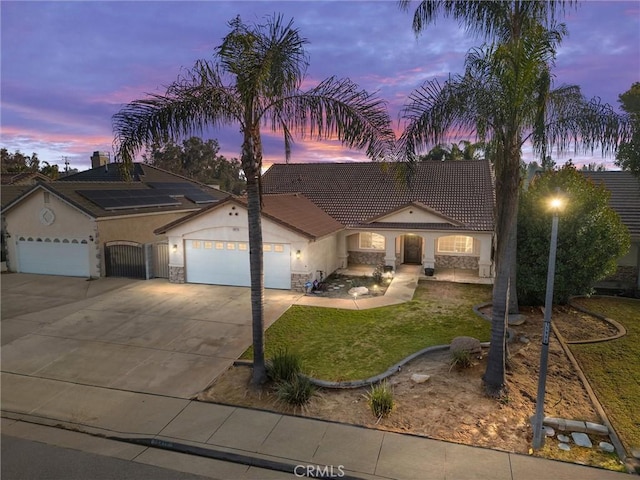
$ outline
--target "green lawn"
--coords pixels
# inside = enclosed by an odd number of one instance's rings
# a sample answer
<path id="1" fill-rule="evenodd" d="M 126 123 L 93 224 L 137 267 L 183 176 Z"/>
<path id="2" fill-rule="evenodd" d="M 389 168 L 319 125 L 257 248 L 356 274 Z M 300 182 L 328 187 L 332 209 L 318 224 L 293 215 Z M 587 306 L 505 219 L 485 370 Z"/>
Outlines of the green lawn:
<path id="1" fill-rule="evenodd" d="M 576 357 L 626 448 L 640 448 L 640 302 L 636 300 L 617 298 L 586 298 L 575 300 L 578 304 L 591 311 L 602 314 L 623 324 L 627 330 L 627 335 L 617 340 L 595 344 L 569 345 Z"/>
<path id="2" fill-rule="evenodd" d="M 473 305 L 488 301 L 491 297 L 491 287 L 484 285 L 468 285 L 439 282 L 424 282 L 419 284 L 412 301 L 401 305 L 359 311 L 327 308 L 293 306 L 266 331 L 266 358 L 283 347 L 301 355 L 304 372 L 319 379 L 338 381 L 362 379 L 384 372 L 391 366 L 414 352 L 429 346 L 447 344 L 455 337 L 465 335 L 488 341 L 490 337 L 490 323 L 477 316 L 472 310 Z M 252 354 L 251 348 L 242 357 L 250 360 Z"/>

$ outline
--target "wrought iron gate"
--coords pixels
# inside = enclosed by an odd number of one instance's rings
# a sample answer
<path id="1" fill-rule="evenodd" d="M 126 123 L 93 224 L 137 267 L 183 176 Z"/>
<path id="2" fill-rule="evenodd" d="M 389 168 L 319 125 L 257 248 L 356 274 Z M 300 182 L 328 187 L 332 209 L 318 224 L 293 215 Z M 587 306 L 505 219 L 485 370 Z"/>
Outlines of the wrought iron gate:
<path id="1" fill-rule="evenodd" d="M 147 263 L 145 260 L 145 245 L 136 242 L 124 241 L 114 241 L 105 243 L 105 260 L 106 276 L 117 277 L 122 277 L 142 279 L 148 279 L 147 268 Z"/>

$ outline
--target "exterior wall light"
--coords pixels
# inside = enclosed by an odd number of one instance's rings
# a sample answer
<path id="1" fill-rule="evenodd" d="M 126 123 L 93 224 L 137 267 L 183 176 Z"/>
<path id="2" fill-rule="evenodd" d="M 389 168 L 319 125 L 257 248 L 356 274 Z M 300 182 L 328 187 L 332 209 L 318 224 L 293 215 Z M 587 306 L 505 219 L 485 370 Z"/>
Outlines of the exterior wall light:
<path id="1" fill-rule="evenodd" d="M 296 259 L 300 259 L 301 257 L 301 252 L 302 251 L 298 250 L 296 252 Z"/>
<path id="2" fill-rule="evenodd" d="M 172 246 L 173 252 L 177 252 L 178 248 L 177 244 L 173 244 L 173 248 Z"/>

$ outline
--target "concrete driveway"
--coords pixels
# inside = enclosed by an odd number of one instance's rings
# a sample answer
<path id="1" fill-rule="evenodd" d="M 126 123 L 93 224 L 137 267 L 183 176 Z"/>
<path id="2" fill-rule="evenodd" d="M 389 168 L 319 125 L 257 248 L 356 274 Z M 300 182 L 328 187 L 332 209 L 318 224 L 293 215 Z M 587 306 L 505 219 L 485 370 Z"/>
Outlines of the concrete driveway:
<path id="1" fill-rule="evenodd" d="M 80 278 L 19 274 L 5 274 L 1 276 L 2 298 L 2 372 L 10 374 L 136 392 L 189 399 L 204 389 L 236 359 L 251 343 L 250 292 L 248 288 L 201 285 L 177 285 L 161 279 L 146 281 L 106 278 L 90 281 Z M 301 295 L 289 291 L 267 290 L 265 294 L 265 325 L 269 326 Z"/>

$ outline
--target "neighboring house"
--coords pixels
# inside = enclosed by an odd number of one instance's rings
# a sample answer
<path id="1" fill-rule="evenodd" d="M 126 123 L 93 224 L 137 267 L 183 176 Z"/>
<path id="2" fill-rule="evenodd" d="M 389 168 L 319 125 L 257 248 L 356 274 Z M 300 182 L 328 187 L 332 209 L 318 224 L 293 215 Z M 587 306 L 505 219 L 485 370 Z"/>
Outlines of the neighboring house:
<path id="1" fill-rule="evenodd" d="M 38 172 L 21 172 L 19 173 L 0 173 L 0 182 L 1 186 L 0 191 L 1 196 L 0 209 L 2 209 L 29 188 L 39 182 L 50 182 L 50 178 Z M 0 255 L 2 263 L 2 271 L 6 271 L 6 266 L 5 262 L 6 256 L 6 242 L 5 235 L 6 227 L 4 213 L 0 217 Z"/>
<path id="2" fill-rule="evenodd" d="M 409 175 L 392 164 L 369 163 L 275 164 L 262 177 L 263 205 L 264 278 L 266 288 L 299 289 L 308 281 L 352 264 L 384 265 L 392 269 L 401 264 L 420 264 L 429 275 L 437 268 L 458 268 L 475 270 L 480 277 L 491 277 L 493 273 L 492 255 L 494 231 L 494 189 L 492 172 L 488 161 L 424 162 L 416 164 Z M 180 219 L 155 231 L 159 234 L 167 234 L 170 246 L 170 281 L 246 286 L 250 284 L 247 215 L 244 199 L 227 199 L 226 201 Z"/>
<path id="3" fill-rule="evenodd" d="M 163 170 L 145 164 L 134 163 L 127 182 L 118 164 L 107 164 L 48 183 L 39 183 L 28 188 L 3 205 L 2 213 L 6 223 L 7 266 L 10 271 L 32 273 L 90 277 L 109 276 L 126 276 L 140 278 L 167 276 L 168 252 L 165 239 L 155 236 L 153 231 L 160 226 L 226 198 L 228 194 Z"/>
<path id="4" fill-rule="evenodd" d="M 601 282 L 596 286 L 603 288 L 621 290 L 631 290 L 640 291 L 640 180 L 631 173 L 624 171 L 603 171 L 601 172 L 582 172 L 585 176 L 597 184 L 601 184 L 608 189 L 611 195 L 609 204 L 618 214 L 629 231 L 631 239 L 631 247 L 629 252 L 618 260 L 618 270 L 614 275 Z"/>

